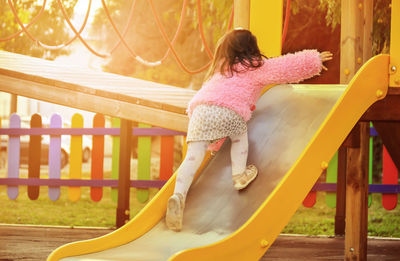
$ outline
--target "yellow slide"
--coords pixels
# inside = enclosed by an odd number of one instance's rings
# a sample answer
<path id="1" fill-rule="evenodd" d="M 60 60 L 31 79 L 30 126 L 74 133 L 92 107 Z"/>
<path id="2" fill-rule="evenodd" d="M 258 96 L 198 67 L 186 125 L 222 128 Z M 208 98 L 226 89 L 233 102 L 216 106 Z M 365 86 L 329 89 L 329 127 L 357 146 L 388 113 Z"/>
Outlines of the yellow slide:
<path id="1" fill-rule="evenodd" d="M 249 163 L 255 164 L 259 169 L 259 176 L 248 188 L 240 192 L 234 190 L 231 179 L 229 144 L 225 144 L 205 168 L 189 192 L 186 205 L 183 230 L 179 232 L 168 231 L 164 221 L 167 200 L 173 191 L 175 174 L 145 208 L 138 215 L 122 228 L 100 238 L 68 244 L 57 249 L 48 257 L 49 261 L 66 260 L 158 260 L 259 260 L 274 241 L 306 196 L 331 158 L 362 115 L 374 102 L 385 97 L 388 89 L 388 74 L 389 56 L 381 55 L 373 58 L 361 68 L 349 85 L 282 85 L 272 88 L 259 99 L 256 110 L 249 124 Z"/>

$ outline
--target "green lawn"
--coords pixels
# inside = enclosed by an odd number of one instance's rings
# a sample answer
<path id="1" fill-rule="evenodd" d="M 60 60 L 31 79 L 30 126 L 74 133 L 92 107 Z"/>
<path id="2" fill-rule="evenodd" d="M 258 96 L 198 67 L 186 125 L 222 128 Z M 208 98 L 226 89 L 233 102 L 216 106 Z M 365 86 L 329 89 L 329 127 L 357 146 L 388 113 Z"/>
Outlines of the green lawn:
<path id="1" fill-rule="evenodd" d="M 53 202 L 47 197 L 47 188 L 41 188 L 40 199 L 33 201 L 29 200 L 27 196 L 26 187 L 20 187 L 20 196 L 15 200 L 9 200 L 7 194 L 5 186 L 0 186 L 0 223 L 15 224 L 25 224 L 48 225 L 106 227 L 114 227 L 117 203 L 110 200 L 110 188 L 105 188 L 103 199 L 99 202 L 91 202 L 89 188 L 83 188 L 81 199 L 77 202 L 72 202 L 68 200 L 67 188 L 62 188 L 60 200 Z M 315 235 L 334 235 L 334 221 L 335 209 L 328 208 L 324 202 L 324 193 L 319 193 L 317 204 L 312 208 L 305 208 L 302 205 L 282 232 L 284 233 Z M 394 211 L 388 211 L 384 210 L 380 203 L 381 199 L 381 195 L 374 195 L 372 205 L 369 210 L 369 225 L 368 232 L 370 236 L 396 237 L 400 239 L 400 205 Z M 138 213 L 144 205 L 138 202 L 135 195 L 136 189 L 131 189 L 130 207 L 131 209 L 131 218 Z M 151 189 L 150 192 L 151 197 L 157 193 L 157 189 Z"/>

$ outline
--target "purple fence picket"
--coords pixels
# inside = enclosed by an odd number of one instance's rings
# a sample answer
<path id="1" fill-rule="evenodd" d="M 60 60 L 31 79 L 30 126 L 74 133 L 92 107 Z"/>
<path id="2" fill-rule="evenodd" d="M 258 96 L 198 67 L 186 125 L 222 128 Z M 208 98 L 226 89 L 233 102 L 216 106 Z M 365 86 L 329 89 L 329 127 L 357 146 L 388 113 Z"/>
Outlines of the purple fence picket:
<path id="1" fill-rule="evenodd" d="M 7 174 L 8 178 L 19 178 L 20 153 L 20 137 L 11 135 L 10 134 L 8 142 L 8 165 Z M 16 114 L 11 114 L 9 126 L 11 128 L 21 128 L 21 122 L 20 117 Z M 9 199 L 14 199 L 18 198 L 19 190 L 18 186 L 7 186 L 7 192 Z"/>
<path id="2" fill-rule="evenodd" d="M 61 175 L 61 136 L 57 135 L 50 135 L 49 150 L 49 179 L 60 179 Z M 60 196 L 60 187 L 50 186 L 48 191 L 48 195 L 51 200 L 54 201 L 58 200 Z M 50 121 L 50 128 L 62 128 L 62 120 L 61 116 L 57 114 L 53 114 Z"/>

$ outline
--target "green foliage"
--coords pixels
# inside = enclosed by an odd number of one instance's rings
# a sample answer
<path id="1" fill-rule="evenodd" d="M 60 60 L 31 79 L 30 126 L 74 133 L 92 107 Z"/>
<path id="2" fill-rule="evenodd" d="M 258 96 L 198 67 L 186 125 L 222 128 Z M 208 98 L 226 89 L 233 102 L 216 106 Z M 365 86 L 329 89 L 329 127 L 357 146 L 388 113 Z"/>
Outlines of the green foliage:
<path id="1" fill-rule="evenodd" d="M 143 65 L 131 57 L 125 46 L 121 44 L 114 52 L 110 60 L 104 68 L 106 71 L 182 87 L 186 87 L 190 84 L 195 85 L 194 88 L 199 88 L 204 73 L 193 75 L 183 72 L 177 64 L 171 52 L 161 66 L 151 67 Z M 131 25 L 125 38 L 129 46 L 145 61 L 154 62 L 160 60 L 169 48 L 161 35 L 154 18 L 148 1 L 137 1 Z M 183 26 L 174 46 L 179 57 L 190 70 L 198 69 L 210 60 L 201 41 L 199 30 L 196 0 L 189 0 L 184 17 Z M 210 0 L 202 0 L 202 14 L 205 37 L 212 51 L 216 43 L 226 30 L 233 0 L 214 1 Z M 170 40 L 175 34 L 180 19 L 183 1 L 167 0 L 154 0 L 154 4 Z M 102 39 L 100 47 L 109 51 L 119 39 L 108 21 L 103 9 L 99 9 L 94 20 L 91 34 Z M 127 0 L 107 0 L 107 6 L 113 19 L 117 25 L 118 29 L 122 32 L 128 20 L 132 2 Z"/>
<path id="2" fill-rule="evenodd" d="M 385 53 L 389 53 L 390 33 L 391 11 L 390 6 L 391 0 L 375 0 L 373 4 L 373 29 L 372 33 L 373 45 L 373 54 Z M 341 1 L 333 0 L 319 0 L 319 8 L 322 12 L 326 12 L 326 25 L 331 27 L 333 31 L 341 22 L 341 15 L 340 17 L 341 9 Z M 296 8 L 291 10 L 294 13 L 298 12 Z"/>
<path id="3" fill-rule="evenodd" d="M 45 9 L 39 19 L 28 30 L 30 34 L 46 45 L 58 45 L 68 41 L 71 37 L 68 33 L 61 9 L 59 7 L 57 1 L 48 1 Z M 6 42 L 0 42 L 0 49 L 16 53 L 49 59 L 55 59 L 57 56 L 68 53 L 68 49 L 64 48 L 60 50 L 47 50 L 37 45 L 24 33 L 23 33 L 16 37 Z M 0 0 L 0 11 L 1 15 L 0 30 L 0 38 L 3 39 L 17 32 L 21 29 L 15 18 L 13 13 L 10 8 L 7 0 Z M 41 9 L 41 3 L 32 0 L 18 1 L 13 0 L 13 2 L 19 17 L 25 26 L 35 18 L 39 13 Z M 71 17 L 75 5 L 78 0 L 64 0 L 63 3 L 67 12 Z"/>
<path id="4" fill-rule="evenodd" d="M 325 17 L 327 26 L 331 26 L 331 27 L 333 31 L 336 27 L 336 26 L 340 24 L 340 12 L 341 14 L 340 5 L 340 1 L 324 0 L 319 0 L 320 2 L 320 7 L 319 5 L 320 10 L 326 12 L 326 16 Z"/>

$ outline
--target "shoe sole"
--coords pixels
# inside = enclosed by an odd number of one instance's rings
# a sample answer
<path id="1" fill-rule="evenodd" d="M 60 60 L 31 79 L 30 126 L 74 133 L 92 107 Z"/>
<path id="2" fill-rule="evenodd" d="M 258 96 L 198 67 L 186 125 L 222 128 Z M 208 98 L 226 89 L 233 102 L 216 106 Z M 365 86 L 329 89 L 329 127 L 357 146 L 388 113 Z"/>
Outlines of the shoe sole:
<path id="1" fill-rule="evenodd" d="M 237 187 L 236 185 L 234 186 L 236 190 L 241 190 L 247 187 L 258 175 L 258 170 L 256 170 L 256 173 L 253 178 L 252 178 L 245 183 L 246 184 L 240 185 L 240 183 Z"/>
<path id="2" fill-rule="evenodd" d="M 182 218 L 180 215 L 180 202 L 179 198 L 173 196 L 168 200 L 166 218 L 166 223 L 169 229 L 170 229 L 174 231 L 180 231 L 182 226 Z"/>

